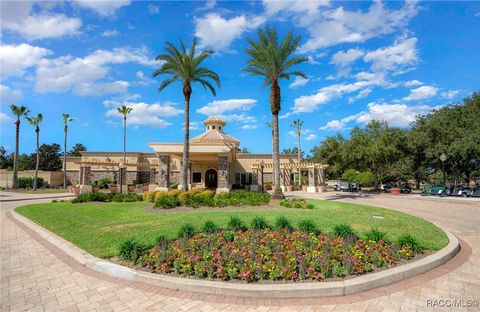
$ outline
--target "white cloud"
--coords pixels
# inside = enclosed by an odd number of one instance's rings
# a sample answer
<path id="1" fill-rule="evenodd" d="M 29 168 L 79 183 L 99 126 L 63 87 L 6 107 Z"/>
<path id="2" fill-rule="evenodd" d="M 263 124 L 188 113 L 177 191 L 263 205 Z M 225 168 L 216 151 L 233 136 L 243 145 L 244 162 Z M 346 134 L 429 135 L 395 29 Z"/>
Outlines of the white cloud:
<path id="1" fill-rule="evenodd" d="M 52 54 L 52 51 L 47 49 L 23 43 L 18 45 L 0 45 L 0 59 L 1 75 L 5 77 L 14 76 L 22 76 L 25 74 L 25 70 L 29 68 L 34 66 L 39 63 L 41 59 L 48 55 Z"/>
<path id="2" fill-rule="evenodd" d="M 330 4 L 330 0 L 316 1 L 306 1 L 302 0 L 288 1 L 264 0 L 263 4 L 265 8 L 265 13 L 269 18 L 280 13 L 281 19 L 292 18 L 302 26 L 306 26 L 310 24 L 315 21 L 319 14 L 319 9 Z"/>
<path id="3" fill-rule="evenodd" d="M 227 112 L 238 110 L 247 111 L 251 109 L 258 101 L 254 99 L 229 99 L 227 100 L 216 100 L 196 110 L 197 113 L 203 114 L 209 116 L 218 115 L 222 115 Z"/>
<path id="4" fill-rule="evenodd" d="M 308 83 L 310 79 L 309 78 L 305 78 L 298 76 L 296 76 L 294 80 L 289 86 L 290 89 L 295 89 L 299 87 L 303 86 Z"/>
<path id="5" fill-rule="evenodd" d="M 165 118 L 176 116 L 183 113 L 183 109 L 178 109 L 175 104 L 170 102 L 149 104 L 142 102 L 121 102 L 108 100 L 110 101 L 104 101 L 104 105 L 108 108 L 106 115 L 107 116 L 122 118 L 124 116 L 117 112 L 117 107 L 124 105 L 133 109 L 127 117 L 127 125 L 132 126 L 136 126 L 147 125 L 162 128 L 172 124 L 165 120 Z"/>
<path id="6" fill-rule="evenodd" d="M 362 50 L 358 49 L 350 49 L 347 51 L 340 51 L 336 53 L 333 55 L 331 60 L 332 64 L 333 64 L 339 68 L 339 76 L 346 76 L 350 71 L 350 65 L 365 54 Z"/>
<path id="7" fill-rule="evenodd" d="M 409 101 L 414 101 L 421 100 L 433 97 L 433 96 L 437 95 L 438 91 L 438 88 L 431 86 L 423 86 L 410 90 L 410 94 L 402 100 Z"/>
<path id="8" fill-rule="evenodd" d="M 418 61 L 418 57 L 416 48 L 417 38 L 399 38 L 393 45 L 375 50 L 367 53 L 364 57 L 364 62 L 372 62 L 371 69 L 373 71 L 387 71 L 402 72 L 415 65 Z"/>
<path id="9" fill-rule="evenodd" d="M 111 30 L 106 30 L 103 32 L 102 32 L 101 36 L 106 37 L 116 37 L 120 35 L 120 33 L 115 29 L 109 29 Z"/>
<path id="10" fill-rule="evenodd" d="M 255 129 L 258 128 L 258 125 L 254 124 L 246 124 L 244 125 L 240 128 L 247 130 Z"/>
<path id="11" fill-rule="evenodd" d="M 362 99 L 368 96 L 372 91 L 371 89 L 363 89 L 365 90 L 361 90 L 356 96 L 351 97 L 348 99 L 348 103 L 353 103 L 358 100 Z"/>
<path id="12" fill-rule="evenodd" d="M 23 98 L 22 92 L 19 90 L 14 90 L 7 86 L 3 85 L 0 84 L 0 103 L 5 104 L 14 104 Z"/>
<path id="13" fill-rule="evenodd" d="M 119 9 L 125 6 L 131 5 L 129 0 L 114 0 L 116 1 L 108 0 L 75 0 L 74 3 L 79 6 L 86 9 L 93 11 L 99 15 L 103 17 L 114 16 Z"/>
<path id="14" fill-rule="evenodd" d="M 17 33 L 23 37 L 30 40 L 53 38 L 59 38 L 65 36 L 73 35 L 77 34 L 81 26 L 81 20 L 78 18 L 70 18 L 64 15 L 50 12 L 44 8 L 37 13 L 33 13 L 34 2 L 26 1 L 0 1 L 1 11 L 1 20 L 2 18 L 1 28 Z"/>
<path id="15" fill-rule="evenodd" d="M 355 77 L 359 80 L 355 82 L 347 84 L 336 84 L 321 88 L 317 93 L 310 95 L 304 95 L 299 97 L 294 100 L 293 110 L 280 118 L 284 118 L 293 114 L 314 112 L 319 105 L 325 104 L 334 99 L 343 95 L 371 88 L 371 87 L 378 86 L 388 87 L 389 83 L 385 79 L 384 73 L 374 73 L 360 72 Z M 362 95 L 366 96 L 365 93 L 369 91 L 365 91 Z"/>
<path id="16" fill-rule="evenodd" d="M 141 71 L 137 71 L 136 73 L 136 77 L 140 80 L 136 82 L 136 84 L 142 86 L 146 86 L 151 84 L 155 82 L 154 80 L 148 77 Z"/>
<path id="17" fill-rule="evenodd" d="M 450 91 L 442 92 L 441 95 L 442 97 L 450 100 L 453 99 L 458 96 L 461 92 L 461 90 L 448 90 Z"/>
<path id="18" fill-rule="evenodd" d="M 317 139 L 318 137 L 318 135 L 311 133 L 313 134 L 309 134 L 305 137 L 305 141 L 312 141 Z"/>
<path id="19" fill-rule="evenodd" d="M 159 14 L 160 10 L 158 5 L 149 4 L 147 7 L 148 11 L 149 14 L 151 15 L 155 15 Z"/>
<path id="20" fill-rule="evenodd" d="M 337 131 L 345 128 L 345 123 L 339 120 L 331 120 L 333 121 L 329 121 L 326 125 L 319 128 L 319 130 Z"/>
<path id="21" fill-rule="evenodd" d="M 109 93 L 121 93 L 127 91 L 128 83 L 121 81 L 103 81 L 102 79 L 106 78 L 111 69 L 106 65 L 127 63 L 129 62 L 136 63 L 147 66 L 151 66 L 156 63 L 147 55 L 148 51 L 146 48 L 135 49 L 124 47 L 111 50 L 98 50 L 83 58 L 67 56 L 49 60 L 45 59 L 39 62 L 36 73 L 35 82 L 35 90 L 42 93 L 47 92 L 67 92 L 71 90 L 78 95 L 94 95 L 95 91 L 99 95 Z"/>
<path id="22" fill-rule="evenodd" d="M 367 105 L 368 110 L 355 115 L 350 116 L 343 119 L 345 122 L 354 120 L 359 123 L 363 123 L 365 124 L 373 120 L 377 120 L 386 121 L 390 126 L 399 127 L 406 127 L 414 120 L 417 115 L 422 115 L 428 113 L 435 108 L 427 105 L 408 106 L 404 104 L 389 104 L 372 102 Z"/>
<path id="23" fill-rule="evenodd" d="M 196 121 L 194 122 L 190 122 L 189 127 L 190 130 L 196 130 L 200 129 L 201 125 L 202 127 L 201 122 Z"/>
<path id="24" fill-rule="evenodd" d="M 217 52 L 222 51 L 227 51 L 234 40 L 240 37 L 245 32 L 249 30 L 254 29 L 260 25 L 265 21 L 263 17 L 249 17 L 245 15 L 240 15 L 227 20 L 216 13 L 208 13 L 204 17 L 195 19 L 195 36 L 200 39 L 199 46 L 202 48 L 210 48 Z"/>
<path id="25" fill-rule="evenodd" d="M 6 122 L 10 122 L 14 120 L 13 118 L 9 116 L 2 112 L 0 112 L 0 121 L 1 123 Z"/>
<path id="26" fill-rule="evenodd" d="M 423 84 L 423 82 L 416 80 L 411 80 L 404 83 L 404 85 L 408 87 L 409 86 L 418 86 Z"/>
<path id="27" fill-rule="evenodd" d="M 363 42 L 371 38 L 391 33 L 404 26 L 417 14 L 417 5 L 415 1 L 406 1 L 404 5 L 397 10 L 390 10 L 384 7 L 383 1 L 375 1 L 366 12 L 359 11 L 348 11 L 341 7 L 319 11 L 314 15 L 307 18 L 298 17 L 308 25 L 308 29 L 310 33 L 310 38 L 301 48 L 301 52 L 307 52 L 343 43 Z"/>

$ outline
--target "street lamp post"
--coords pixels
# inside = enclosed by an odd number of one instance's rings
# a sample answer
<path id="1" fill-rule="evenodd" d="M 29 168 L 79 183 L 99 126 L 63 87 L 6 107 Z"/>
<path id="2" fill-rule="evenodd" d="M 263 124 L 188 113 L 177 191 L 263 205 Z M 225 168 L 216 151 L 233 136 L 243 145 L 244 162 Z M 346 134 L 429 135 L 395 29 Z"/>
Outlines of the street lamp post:
<path id="1" fill-rule="evenodd" d="M 260 163 L 261 173 L 261 182 L 262 192 L 264 192 L 264 169 L 265 163 L 262 159 Z"/>
<path id="2" fill-rule="evenodd" d="M 445 172 L 444 164 L 447 158 L 446 154 L 444 153 L 443 152 L 440 156 L 440 159 L 442 163 L 442 167 L 443 181 L 443 186 L 446 187 L 446 183 Z"/>

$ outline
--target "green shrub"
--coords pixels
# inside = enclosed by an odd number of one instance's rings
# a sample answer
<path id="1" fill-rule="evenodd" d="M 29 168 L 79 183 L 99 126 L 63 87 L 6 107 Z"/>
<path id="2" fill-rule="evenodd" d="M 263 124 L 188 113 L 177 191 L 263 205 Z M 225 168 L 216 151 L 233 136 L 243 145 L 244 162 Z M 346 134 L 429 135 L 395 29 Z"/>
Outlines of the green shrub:
<path id="1" fill-rule="evenodd" d="M 194 195 L 195 200 L 198 204 L 200 206 L 214 206 L 214 200 L 215 192 L 214 192 L 210 190 L 206 190 Z"/>
<path id="2" fill-rule="evenodd" d="M 344 239 L 354 239 L 358 238 L 355 232 L 349 224 L 344 223 L 340 223 L 335 225 L 333 231 L 334 235 L 340 237 Z"/>
<path id="3" fill-rule="evenodd" d="M 298 225 L 299 230 L 304 232 L 307 233 L 313 233 L 317 235 L 320 233 L 320 232 L 316 226 L 311 220 L 305 219 L 306 220 L 301 220 Z"/>
<path id="4" fill-rule="evenodd" d="M 398 244 L 402 247 L 406 246 L 407 247 L 412 251 L 416 253 L 419 252 L 420 252 L 424 249 L 423 248 L 415 237 L 409 234 L 403 234 L 398 240 Z"/>
<path id="5" fill-rule="evenodd" d="M 107 189 L 109 188 L 109 185 L 113 183 L 113 180 L 111 178 L 105 177 L 107 178 L 102 178 L 99 180 L 98 181 L 98 185 L 100 188 Z"/>
<path id="6" fill-rule="evenodd" d="M 115 202 L 124 202 L 124 198 L 123 194 L 119 193 L 115 193 L 112 198 L 112 201 Z"/>
<path id="7" fill-rule="evenodd" d="M 257 217 L 254 217 L 251 224 L 251 228 L 257 230 L 265 229 L 269 227 L 267 223 L 266 222 L 265 218 L 256 216 Z"/>
<path id="8" fill-rule="evenodd" d="M 33 184 L 34 178 L 32 177 L 22 177 L 18 178 L 18 187 L 21 188 L 33 188 Z M 39 177 L 37 177 L 37 187 L 42 187 L 44 182 L 43 178 Z"/>
<path id="9" fill-rule="evenodd" d="M 195 229 L 193 225 L 190 223 L 184 223 L 179 229 L 177 233 L 177 237 L 180 238 L 188 238 L 192 237 L 195 233 Z"/>
<path id="10" fill-rule="evenodd" d="M 90 201 L 90 199 L 89 194 L 81 194 L 79 195 L 78 195 L 70 201 L 74 204 L 78 203 L 82 203 Z"/>
<path id="11" fill-rule="evenodd" d="M 178 197 L 176 196 L 168 195 L 168 193 L 167 193 L 160 196 L 156 195 L 155 207 L 164 208 L 172 208 L 176 207 L 180 205 L 180 201 Z"/>
<path id="12" fill-rule="evenodd" d="M 168 243 L 168 239 L 163 235 L 159 235 L 156 239 L 156 241 L 155 239 L 156 244 L 166 244 Z"/>
<path id="13" fill-rule="evenodd" d="M 387 240 L 386 235 L 384 232 L 377 230 L 379 229 L 372 228 L 371 230 L 365 233 L 365 236 L 366 240 L 371 240 L 377 242 L 381 241 L 382 240 L 389 244 L 390 243 L 388 239 Z"/>
<path id="14" fill-rule="evenodd" d="M 207 220 L 204 224 L 202 230 L 203 232 L 210 233 L 214 233 L 219 230 L 218 229 L 217 225 L 212 221 L 211 220 Z"/>
<path id="15" fill-rule="evenodd" d="M 119 254 L 121 258 L 132 261 L 135 265 L 139 257 L 144 251 L 148 249 L 147 247 L 139 243 L 133 238 L 130 238 L 121 243 L 119 250 Z"/>
<path id="16" fill-rule="evenodd" d="M 241 219 L 235 216 L 231 216 L 227 224 L 227 229 L 232 230 L 239 230 L 241 231 L 247 229 L 241 220 Z"/>
<path id="17" fill-rule="evenodd" d="M 169 183 L 168 186 L 169 189 L 177 189 L 178 185 L 177 183 Z"/>
<path id="18" fill-rule="evenodd" d="M 278 230 L 286 230 L 290 231 L 293 230 L 293 226 L 290 223 L 288 219 L 284 216 L 280 216 L 276 218 L 275 223 L 275 229 Z"/>
<path id="19" fill-rule="evenodd" d="M 155 192 L 152 192 L 148 191 L 143 193 L 143 201 L 150 203 L 154 203 L 155 201 L 155 194 L 156 196 Z"/>
<path id="20" fill-rule="evenodd" d="M 285 207 L 288 208 L 307 209 L 313 209 L 314 207 L 315 206 L 304 199 L 297 199 L 293 198 L 291 199 L 285 199 L 281 201 L 280 200 L 280 205 Z"/>
<path id="21" fill-rule="evenodd" d="M 177 197 L 182 193 L 182 191 L 178 189 L 173 189 L 175 190 L 171 190 L 166 193 L 168 196 Z"/>

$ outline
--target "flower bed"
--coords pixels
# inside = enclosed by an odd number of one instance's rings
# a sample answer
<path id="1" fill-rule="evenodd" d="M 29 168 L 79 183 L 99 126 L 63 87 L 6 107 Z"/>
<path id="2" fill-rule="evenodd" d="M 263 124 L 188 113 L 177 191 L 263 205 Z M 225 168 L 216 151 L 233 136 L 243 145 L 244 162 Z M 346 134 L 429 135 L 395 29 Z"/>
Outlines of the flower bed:
<path id="1" fill-rule="evenodd" d="M 140 265 L 153 272 L 162 273 L 172 273 L 184 276 L 194 276 L 201 278 L 228 280 L 241 280 L 247 282 L 262 280 L 288 280 L 292 281 L 309 280 L 325 280 L 331 278 L 341 278 L 346 276 L 364 274 L 379 268 L 386 268 L 396 265 L 403 259 L 408 260 L 414 256 L 414 252 L 406 246 L 401 247 L 395 243 L 389 244 L 382 240 L 376 242 L 371 240 L 367 241 L 360 239 L 356 240 L 298 231 L 264 229 L 258 230 L 251 229 L 242 231 L 227 230 L 210 233 L 201 233 L 187 238 L 183 238 L 171 241 L 162 240 L 152 248 L 144 252 L 139 258 Z"/>
<path id="2" fill-rule="evenodd" d="M 146 202 L 154 203 L 156 208 L 173 208 L 179 206 L 201 207 L 199 206 L 214 207 L 237 206 L 258 206 L 270 203 L 271 197 L 269 193 L 260 193 L 241 191 L 226 192 L 216 193 L 210 190 L 199 190 L 193 189 L 187 192 L 182 192 L 179 190 L 148 192 L 143 193 L 143 197 Z"/>
<path id="3" fill-rule="evenodd" d="M 307 209 L 313 209 L 314 207 L 315 206 L 304 199 L 297 199 L 293 198 L 291 199 L 285 199 L 281 201 L 280 200 L 280 205 L 287 208 Z"/>

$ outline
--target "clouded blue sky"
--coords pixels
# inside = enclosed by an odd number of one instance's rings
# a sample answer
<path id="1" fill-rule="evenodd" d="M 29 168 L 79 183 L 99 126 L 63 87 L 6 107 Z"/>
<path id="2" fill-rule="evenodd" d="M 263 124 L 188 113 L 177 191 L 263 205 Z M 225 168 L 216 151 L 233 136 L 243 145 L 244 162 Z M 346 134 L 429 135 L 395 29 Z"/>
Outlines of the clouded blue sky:
<path id="1" fill-rule="evenodd" d="M 192 136 L 203 131 L 202 121 L 210 115 L 220 115 L 228 121 L 226 132 L 239 139 L 252 152 L 267 153 L 271 151 L 271 130 L 265 126 L 271 118 L 268 102 L 270 92 L 261 89 L 261 80 L 249 76 L 241 70 L 246 66 L 246 38 L 256 38 L 256 28 L 269 24 L 276 26 L 282 35 L 291 30 L 303 36 L 299 52 L 309 57 L 309 62 L 299 66 L 310 78 L 282 81 L 281 148 L 293 147 L 297 141 L 290 125 L 296 117 L 304 120 L 303 148 L 308 151 L 326 136 L 341 132 L 347 134 L 353 126 L 361 126 L 373 119 L 387 120 L 391 126 L 407 127 L 415 115 L 429 112 L 432 108 L 460 100 L 480 87 L 480 2 L 333 2 L 325 1 L 177 2 L 133 2 L 127 1 L 91 2 L 84 0 L 63 2 L 1 2 L 0 92 L 1 98 L 1 144 L 11 151 L 14 145 L 13 117 L 7 108 L 12 103 L 28 106 L 33 114 L 43 113 L 44 121 L 41 126 L 41 140 L 46 143 L 63 142 L 62 113 L 70 113 L 75 119 L 70 128 L 69 145 L 83 143 L 92 151 L 122 151 L 122 122 L 115 108 L 123 104 L 133 107 L 128 126 L 128 151 L 150 151 L 147 141 L 178 142 L 182 140 L 183 122 L 183 97 L 180 84 L 173 84 L 160 93 L 156 91 L 160 80 L 151 79 L 152 72 L 160 65 L 153 58 L 163 51 L 165 40 L 177 44 L 179 37 L 189 43 L 195 35 L 201 47 L 212 49 L 217 53 L 204 63 L 220 75 L 223 85 L 215 97 L 198 85 L 194 85 L 191 107 Z M 24 121 L 21 131 L 21 152 L 34 152 L 35 129 Z"/>

